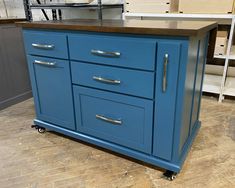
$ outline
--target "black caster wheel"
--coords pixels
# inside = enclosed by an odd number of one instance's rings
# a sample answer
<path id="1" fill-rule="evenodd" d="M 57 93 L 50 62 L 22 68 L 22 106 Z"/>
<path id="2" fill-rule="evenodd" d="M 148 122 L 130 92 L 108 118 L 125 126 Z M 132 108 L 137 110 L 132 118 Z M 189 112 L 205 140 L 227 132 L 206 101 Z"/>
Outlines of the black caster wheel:
<path id="1" fill-rule="evenodd" d="M 163 175 L 165 179 L 166 179 L 170 181 L 172 181 L 176 178 L 177 174 L 176 172 L 171 171 L 167 170 Z"/>
<path id="2" fill-rule="evenodd" d="M 38 130 L 38 132 L 42 134 L 43 132 L 44 134 L 46 130 L 44 129 L 46 128 L 40 127 L 36 130 Z"/>
<path id="3" fill-rule="evenodd" d="M 41 134 L 46 132 L 46 129 L 43 127 L 41 127 L 37 125 L 32 125 L 31 128 L 35 128 L 40 134 L 41 132 Z"/>

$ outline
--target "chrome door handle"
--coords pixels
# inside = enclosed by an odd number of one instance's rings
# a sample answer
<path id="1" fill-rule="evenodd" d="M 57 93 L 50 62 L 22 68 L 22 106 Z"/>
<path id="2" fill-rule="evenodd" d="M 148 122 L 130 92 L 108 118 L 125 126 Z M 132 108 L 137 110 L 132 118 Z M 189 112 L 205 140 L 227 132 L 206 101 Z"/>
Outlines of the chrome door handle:
<path id="1" fill-rule="evenodd" d="M 169 55 L 167 54 L 165 54 L 164 59 L 163 74 L 162 90 L 164 93 L 165 93 L 167 89 L 167 75 L 168 67 L 169 59 Z"/>
<path id="2" fill-rule="evenodd" d="M 55 46 L 52 44 L 38 44 L 34 43 L 31 45 L 35 48 L 44 49 L 53 49 Z"/>
<path id="3" fill-rule="evenodd" d="M 110 57 L 117 58 L 121 56 L 121 53 L 119 52 L 107 52 L 100 50 L 93 50 L 95 49 L 91 50 L 91 54 L 99 56 L 108 57 Z"/>
<path id="4" fill-rule="evenodd" d="M 118 125 L 121 125 L 122 123 L 122 121 L 120 120 L 116 120 L 109 118 L 106 117 L 101 115 L 96 115 L 96 118 L 106 122 Z"/>
<path id="5" fill-rule="evenodd" d="M 34 64 L 36 64 L 41 65 L 54 67 L 56 64 L 55 62 L 48 62 L 36 60 L 35 59 Z"/>
<path id="6" fill-rule="evenodd" d="M 93 76 L 93 80 L 98 81 L 104 83 L 111 84 L 115 84 L 116 85 L 121 84 L 121 81 L 119 80 L 115 80 L 103 78 L 101 77 Z"/>

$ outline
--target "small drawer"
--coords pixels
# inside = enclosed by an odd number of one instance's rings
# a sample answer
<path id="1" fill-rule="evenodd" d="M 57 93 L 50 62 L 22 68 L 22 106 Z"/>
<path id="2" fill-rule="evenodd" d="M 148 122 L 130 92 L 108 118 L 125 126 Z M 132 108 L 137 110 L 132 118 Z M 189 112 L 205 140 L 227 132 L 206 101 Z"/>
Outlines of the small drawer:
<path id="1" fill-rule="evenodd" d="M 154 88 L 153 90 L 154 82 L 154 72 L 149 72 L 125 69 L 91 64 L 86 63 L 72 62 L 71 66 L 72 68 L 72 82 L 79 85 L 92 87 L 127 94 L 148 98 L 153 98 Z"/>
<path id="2" fill-rule="evenodd" d="M 126 67 L 138 69 L 149 70 L 154 70 L 155 66 L 156 48 L 156 39 L 142 38 L 129 37 L 119 36 L 109 36 L 85 34 L 70 34 L 68 38 L 69 42 L 70 54 L 71 59 L 102 64 L 111 65 L 122 67 Z"/>
<path id="3" fill-rule="evenodd" d="M 149 100 L 132 97 L 91 89 L 86 88 L 78 86 L 74 86 L 74 94 L 77 129 L 78 131 L 111 142 L 134 149 L 147 153 L 151 153 L 152 132 L 153 110 L 153 102 Z"/>
<path id="4" fill-rule="evenodd" d="M 60 58 L 64 59 L 68 59 L 67 41 L 66 36 L 66 35 L 58 33 L 51 32 L 33 31 L 26 30 L 24 33 L 25 43 L 26 53 L 32 55 L 38 55 L 43 56 Z"/>

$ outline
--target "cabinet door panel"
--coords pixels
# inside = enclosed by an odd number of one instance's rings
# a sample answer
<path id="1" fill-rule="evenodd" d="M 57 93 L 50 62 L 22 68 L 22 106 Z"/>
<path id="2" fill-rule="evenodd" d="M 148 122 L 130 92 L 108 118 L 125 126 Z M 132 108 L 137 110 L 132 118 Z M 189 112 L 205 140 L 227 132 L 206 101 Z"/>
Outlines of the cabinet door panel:
<path id="1" fill-rule="evenodd" d="M 173 139 L 173 133 L 175 118 L 175 106 L 177 90 L 178 76 L 178 71 L 180 55 L 180 50 L 181 46 L 179 42 L 160 42 L 158 45 L 157 71 L 156 78 L 156 91 L 155 116 L 154 137 L 154 141 L 153 154 L 158 157 L 168 160 L 171 160 L 172 149 Z"/>
<path id="2" fill-rule="evenodd" d="M 37 115 L 37 118 L 44 121 L 55 124 L 59 126 L 74 130 L 75 130 L 74 117 L 73 105 L 72 92 L 71 80 L 70 76 L 69 61 L 50 59 L 52 58 L 44 58 L 40 57 L 28 56 L 28 62 L 30 70 L 30 74 L 35 102 Z"/>

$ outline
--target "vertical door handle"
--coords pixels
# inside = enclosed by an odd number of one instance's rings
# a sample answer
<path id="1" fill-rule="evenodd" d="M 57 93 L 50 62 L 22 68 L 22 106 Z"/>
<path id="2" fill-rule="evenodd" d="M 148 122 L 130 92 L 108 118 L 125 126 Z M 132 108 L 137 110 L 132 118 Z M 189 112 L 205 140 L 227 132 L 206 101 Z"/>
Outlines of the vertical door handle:
<path id="1" fill-rule="evenodd" d="M 165 54 L 164 58 L 163 73 L 162 89 L 162 91 L 165 93 L 167 89 L 167 74 L 168 70 L 169 56 L 168 54 Z"/>

